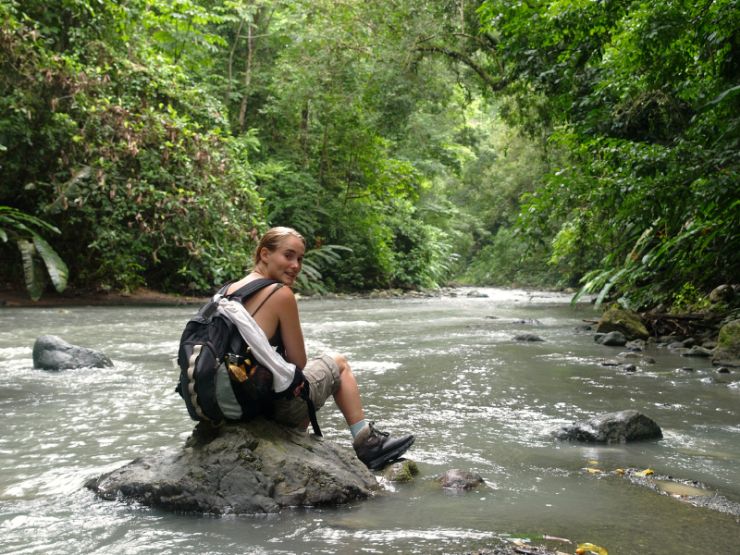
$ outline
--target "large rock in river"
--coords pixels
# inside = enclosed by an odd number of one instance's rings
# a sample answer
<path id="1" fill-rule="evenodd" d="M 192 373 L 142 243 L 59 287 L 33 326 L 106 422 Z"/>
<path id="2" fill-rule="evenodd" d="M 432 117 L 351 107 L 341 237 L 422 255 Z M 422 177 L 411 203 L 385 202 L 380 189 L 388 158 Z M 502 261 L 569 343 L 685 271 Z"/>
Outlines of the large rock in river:
<path id="1" fill-rule="evenodd" d="M 104 353 L 87 348 L 73 345 L 54 335 L 46 335 L 38 338 L 34 344 L 32 354 L 34 367 L 46 370 L 58 370 L 91 367 L 95 368 L 112 367 L 113 363 Z"/>
<path id="2" fill-rule="evenodd" d="M 282 426 L 272 421 L 257 419 L 245 424 L 230 424 L 215 428 L 203 423 L 198 424 L 184 447 L 137 459 L 119 469 L 87 482 L 86 486 L 106 500 L 123 499 L 166 510 L 219 514 L 231 513 L 242 514 L 275 513 L 286 507 L 333 506 L 366 498 L 379 487 L 376 478 L 355 456 L 354 452 L 324 439 Z"/>
<path id="3" fill-rule="evenodd" d="M 635 410 L 625 410 L 617 412 L 601 414 L 587 420 L 576 422 L 571 425 L 563 427 L 552 434 L 558 439 L 597 443 L 622 443 L 630 441 L 657 439 L 662 438 L 662 432 L 659 426 L 651 419 Z"/>
<path id="4" fill-rule="evenodd" d="M 633 312 L 617 308 L 611 308 L 603 313 L 597 325 L 596 331 L 599 333 L 608 333 L 614 331 L 621 332 L 627 340 L 642 339 L 648 339 L 649 333 L 642 320 L 638 314 Z"/>
<path id="5" fill-rule="evenodd" d="M 717 365 L 738 367 L 740 364 L 740 318 L 727 323 L 720 328 L 717 345 L 712 362 Z"/>

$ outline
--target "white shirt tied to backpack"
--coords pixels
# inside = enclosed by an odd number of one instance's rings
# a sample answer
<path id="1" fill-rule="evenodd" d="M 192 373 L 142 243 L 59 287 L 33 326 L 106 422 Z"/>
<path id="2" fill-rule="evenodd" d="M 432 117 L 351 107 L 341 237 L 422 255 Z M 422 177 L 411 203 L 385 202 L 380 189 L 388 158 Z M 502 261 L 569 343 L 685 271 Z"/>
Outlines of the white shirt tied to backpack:
<path id="1" fill-rule="evenodd" d="M 264 332 L 257 324 L 241 302 L 222 298 L 218 304 L 218 312 L 230 320 L 237 328 L 240 334 L 250 348 L 257 360 L 273 374 L 273 389 L 277 393 L 285 392 L 291 384 L 294 378 L 296 366 L 281 357 L 270 343 Z"/>

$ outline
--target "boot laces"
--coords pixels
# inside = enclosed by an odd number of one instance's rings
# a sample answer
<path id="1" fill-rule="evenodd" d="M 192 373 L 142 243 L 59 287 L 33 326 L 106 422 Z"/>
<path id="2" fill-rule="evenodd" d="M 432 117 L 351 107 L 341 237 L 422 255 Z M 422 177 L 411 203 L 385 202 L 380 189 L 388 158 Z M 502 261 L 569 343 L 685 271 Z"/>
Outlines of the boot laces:
<path id="1" fill-rule="evenodd" d="M 369 422 L 370 432 L 369 437 L 374 438 L 382 439 L 389 437 L 389 432 L 387 432 L 381 431 L 376 428 L 375 427 L 374 422 Z"/>

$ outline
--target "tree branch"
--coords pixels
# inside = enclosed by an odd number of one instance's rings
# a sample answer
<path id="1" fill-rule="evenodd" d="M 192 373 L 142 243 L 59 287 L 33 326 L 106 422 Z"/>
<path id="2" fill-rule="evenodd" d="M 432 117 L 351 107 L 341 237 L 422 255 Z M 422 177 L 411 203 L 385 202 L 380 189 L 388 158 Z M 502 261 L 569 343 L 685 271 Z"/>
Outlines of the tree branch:
<path id="1" fill-rule="evenodd" d="M 434 46 L 428 46 L 426 47 L 416 47 L 416 52 L 425 52 L 442 54 L 448 57 L 464 64 L 477 73 L 480 77 L 492 91 L 501 91 L 509 84 L 508 80 L 503 79 L 497 80 L 487 72 L 479 65 L 469 57 L 462 53 L 442 47 Z"/>

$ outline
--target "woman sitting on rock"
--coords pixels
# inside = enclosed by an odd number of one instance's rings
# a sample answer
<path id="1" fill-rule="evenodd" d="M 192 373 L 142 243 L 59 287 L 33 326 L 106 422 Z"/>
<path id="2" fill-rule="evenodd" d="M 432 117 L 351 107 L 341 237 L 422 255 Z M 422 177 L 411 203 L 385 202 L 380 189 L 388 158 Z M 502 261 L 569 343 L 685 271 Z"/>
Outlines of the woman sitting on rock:
<path id="1" fill-rule="evenodd" d="M 346 358 L 341 355 L 324 355 L 307 361 L 306 352 L 296 299 L 291 288 L 300 273 L 305 250 L 305 240 L 295 229 L 284 227 L 276 227 L 267 231 L 261 239 L 255 253 L 255 266 L 250 273 L 230 286 L 228 293 L 233 293 L 250 282 L 259 279 L 272 279 L 281 283 L 263 289 L 248 298 L 244 305 L 255 321 L 283 357 L 302 371 L 309 386 L 309 396 L 318 410 L 331 395 L 344 416 L 353 437 L 353 447 L 359 459 L 371 469 L 378 469 L 399 458 L 414 442 L 413 434 L 392 438 L 388 433 L 377 430 L 372 422 L 366 421 L 357 382 Z M 275 400 L 273 418 L 284 425 L 306 429 L 309 422 L 308 405 L 300 399 L 303 382 L 293 390 L 293 398 Z"/>

